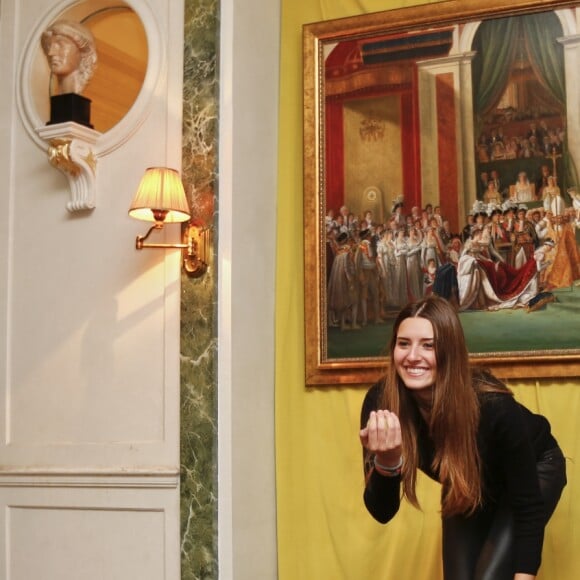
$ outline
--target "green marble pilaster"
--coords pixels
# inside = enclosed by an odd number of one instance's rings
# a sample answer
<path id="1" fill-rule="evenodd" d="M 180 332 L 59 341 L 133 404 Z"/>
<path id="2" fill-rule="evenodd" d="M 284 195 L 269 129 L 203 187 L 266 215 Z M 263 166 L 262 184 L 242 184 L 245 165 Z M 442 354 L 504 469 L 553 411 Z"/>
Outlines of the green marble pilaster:
<path id="1" fill-rule="evenodd" d="M 217 236 L 217 200 L 216 196 L 218 112 L 218 80 L 217 63 L 219 0 L 185 0 L 184 80 L 183 107 L 183 147 L 182 174 L 192 213 L 192 220 L 213 228 L 213 245 L 207 273 L 201 278 L 192 279 L 182 274 L 181 321 L 181 566 L 183 580 L 206 580 L 218 578 L 217 549 L 217 275 L 214 258 Z"/>

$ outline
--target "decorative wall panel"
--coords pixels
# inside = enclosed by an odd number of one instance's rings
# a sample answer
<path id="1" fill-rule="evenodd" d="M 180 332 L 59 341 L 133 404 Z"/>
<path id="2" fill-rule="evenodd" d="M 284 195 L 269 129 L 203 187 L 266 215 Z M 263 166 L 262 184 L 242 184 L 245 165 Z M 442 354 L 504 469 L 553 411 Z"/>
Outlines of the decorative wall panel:
<path id="1" fill-rule="evenodd" d="M 190 279 L 184 276 L 182 282 L 181 333 L 181 523 L 182 545 L 182 580 L 218 578 L 217 555 L 217 347 L 216 321 L 217 296 L 216 283 L 218 274 L 211 260 L 208 271 L 201 279 Z M 218 2 L 214 0 L 185 0 L 184 92 L 183 113 L 183 177 L 192 210 L 192 219 L 211 227 L 217 223 L 216 201 L 218 76 L 216 66 L 218 38 Z"/>

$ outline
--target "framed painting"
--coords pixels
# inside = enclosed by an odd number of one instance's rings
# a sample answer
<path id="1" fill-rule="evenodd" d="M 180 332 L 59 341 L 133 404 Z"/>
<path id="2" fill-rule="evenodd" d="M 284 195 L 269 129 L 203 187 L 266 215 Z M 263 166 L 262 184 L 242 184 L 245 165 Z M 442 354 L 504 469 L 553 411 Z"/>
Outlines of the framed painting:
<path id="1" fill-rule="evenodd" d="M 304 69 L 304 175 L 306 384 L 311 385 L 368 384 L 384 373 L 389 338 L 397 311 L 407 303 L 434 292 L 452 301 L 459 311 L 473 362 L 505 378 L 580 376 L 580 95 L 580 2 L 553 0 L 454 0 L 304 25 L 303 33 Z"/>

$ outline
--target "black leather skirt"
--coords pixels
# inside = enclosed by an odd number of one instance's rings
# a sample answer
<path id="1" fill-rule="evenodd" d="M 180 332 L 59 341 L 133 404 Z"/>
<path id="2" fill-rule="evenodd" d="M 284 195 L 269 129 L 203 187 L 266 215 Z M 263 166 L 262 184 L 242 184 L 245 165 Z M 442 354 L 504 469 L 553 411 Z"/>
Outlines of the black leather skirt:
<path id="1" fill-rule="evenodd" d="M 443 564 L 445 580 L 513 580 L 514 574 L 513 549 L 514 528 L 512 512 L 506 502 L 500 502 L 495 510 L 483 510 L 470 517 L 456 516 L 443 519 Z M 537 465 L 538 479 L 545 506 L 545 523 L 547 523 L 554 511 L 566 484 L 566 472 L 565 459 L 560 449 L 556 448 L 543 453 Z"/>

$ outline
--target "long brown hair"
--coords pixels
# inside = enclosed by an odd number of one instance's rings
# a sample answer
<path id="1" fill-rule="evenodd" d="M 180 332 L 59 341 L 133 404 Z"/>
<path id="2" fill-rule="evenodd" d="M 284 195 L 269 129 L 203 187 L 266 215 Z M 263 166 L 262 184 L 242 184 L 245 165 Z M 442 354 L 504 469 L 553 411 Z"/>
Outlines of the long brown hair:
<path id="1" fill-rule="evenodd" d="M 446 517 L 456 514 L 472 513 L 482 501 L 481 466 L 477 443 L 477 435 L 480 411 L 477 393 L 486 381 L 474 380 L 469 363 L 468 352 L 462 327 L 455 309 L 447 300 L 436 296 L 430 296 L 420 301 L 407 305 L 399 314 L 395 322 L 389 349 L 391 363 L 384 384 L 381 407 L 397 414 L 401 424 L 404 463 L 402 473 L 403 494 L 414 506 L 419 507 L 416 492 L 416 475 L 419 462 L 418 445 L 419 411 L 410 391 L 399 377 L 393 363 L 393 355 L 399 328 L 404 320 L 411 317 L 420 317 L 430 321 L 433 327 L 435 356 L 437 365 L 432 404 L 428 418 L 429 433 L 434 443 L 435 452 L 431 467 L 442 483 L 442 515 Z M 490 390 L 502 390 L 500 386 L 490 385 Z"/>

